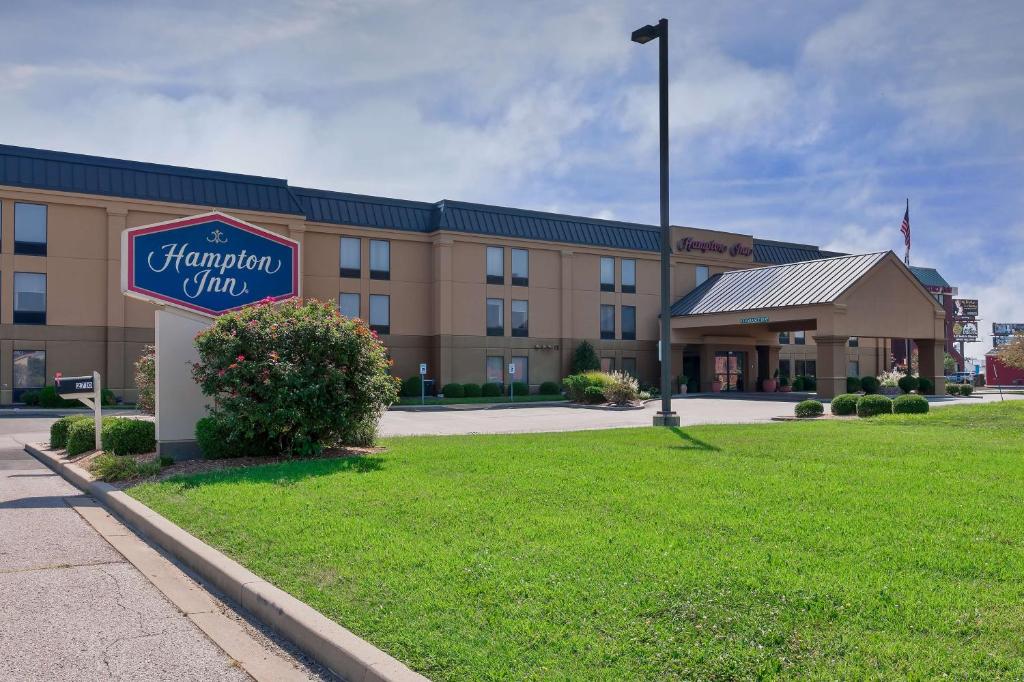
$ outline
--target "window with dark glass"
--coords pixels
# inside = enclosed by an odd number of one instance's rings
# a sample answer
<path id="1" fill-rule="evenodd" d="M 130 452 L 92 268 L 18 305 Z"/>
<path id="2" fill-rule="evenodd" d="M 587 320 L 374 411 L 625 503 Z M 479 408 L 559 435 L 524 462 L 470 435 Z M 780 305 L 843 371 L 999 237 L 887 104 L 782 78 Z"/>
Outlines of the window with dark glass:
<path id="1" fill-rule="evenodd" d="M 347 237 L 340 238 L 340 277 L 357 278 L 361 277 L 361 241 L 359 238 Z"/>
<path id="2" fill-rule="evenodd" d="M 608 357 L 600 357 L 600 363 L 601 371 L 606 373 L 614 370 L 614 358 Z"/>
<path id="3" fill-rule="evenodd" d="M 779 333 L 779 343 L 782 345 L 786 345 L 790 343 L 790 335 L 788 331 L 784 331 Z"/>
<path id="4" fill-rule="evenodd" d="M 529 364 L 528 357 L 524 356 L 511 356 L 511 362 L 515 367 L 515 375 L 509 378 L 513 381 L 529 384 Z"/>
<path id="5" fill-rule="evenodd" d="M 529 282 L 529 252 L 525 249 L 513 248 L 511 251 L 511 274 L 513 286 L 528 286 Z"/>
<path id="6" fill-rule="evenodd" d="M 486 302 L 486 314 L 487 336 L 504 336 L 504 328 L 503 299 L 492 298 L 488 298 Z"/>
<path id="7" fill-rule="evenodd" d="M 853 336 L 854 337 L 850 337 L 848 343 L 849 347 L 854 348 L 859 347 L 859 337 Z"/>
<path id="8" fill-rule="evenodd" d="M 46 324 L 46 273 L 35 273 L 15 272 L 14 277 L 14 306 L 13 323 L 18 324 Z"/>
<path id="9" fill-rule="evenodd" d="M 848 361 L 848 377 L 860 377 L 859 361 Z"/>
<path id="10" fill-rule="evenodd" d="M 390 242 L 386 240 L 370 240 L 370 279 L 386 280 L 390 280 Z"/>
<path id="11" fill-rule="evenodd" d="M 386 295 L 379 295 L 371 294 L 369 297 L 369 324 L 371 329 L 379 334 L 390 334 L 390 296 Z"/>
<path id="12" fill-rule="evenodd" d="M 600 290 L 613 292 L 615 289 L 615 259 L 612 257 L 602 257 L 600 261 Z"/>
<path id="13" fill-rule="evenodd" d="M 635 340 L 636 336 L 636 310 L 635 306 L 622 306 L 621 311 L 621 338 L 624 340 Z"/>
<path id="14" fill-rule="evenodd" d="M 487 268 L 486 281 L 490 284 L 504 284 L 504 247 L 487 246 L 486 250 L 486 261 Z"/>
<path id="15" fill-rule="evenodd" d="M 806 345 L 806 340 L 805 331 L 796 331 L 793 335 L 795 345 Z"/>
<path id="16" fill-rule="evenodd" d="M 600 307 L 600 335 L 601 339 L 615 339 L 615 305 L 602 304 Z"/>
<path id="17" fill-rule="evenodd" d="M 636 289 L 636 259 L 621 259 L 621 289 L 623 293 L 635 293 Z"/>
<path id="18" fill-rule="evenodd" d="M 360 318 L 360 295 L 357 293 L 341 293 L 339 297 L 339 311 L 343 316 L 351 318 Z"/>
<path id="19" fill-rule="evenodd" d="M 44 386 L 46 378 L 46 355 L 44 350 L 13 350 L 13 402 L 20 402 L 21 396 L 26 391 L 39 389 Z"/>
<path id="20" fill-rule="evenodd" d="M 488 356 L 486 359 L 486 383 L 504 384 L 504 356 Z"/>
<path id="21" fill-rule="evenodd" d="M 511 314 L 512 336 L 521 337 L 525 337 L 529 336 L 528 327 L 528 301 L 524 300 L 512 300 L 511 305 Z"/>
<path id="22" fill-rule="evenodd" d="M 630 357 L 623 357 L 621 361 L 622 371 L 634 377 L 637 377 L 637 367 L 636 358 Z"/>
<path id="23" fill-rule="evenodd" d="M 780 377 L 784 377 L 788 378 L 791 376 L 790 369 L 790 360 L 786 359 L 781 359 L 783 360 L 779 360 L 779 373 Z"/>
<path id="24" fill-rule="evenodd" d="M 709 278 L 709 267 L 705 265 L 700 265 L 696 267 L 696 286 L 699 286 Z"/>
<path id="25" fill-rule="evenodd" d="M 14 250 L 15 254 L 34 255 L 47 255 L 47 206 L 38 204 L 20 203 L 14 203 L 14 229 L 15 235 Z"/>

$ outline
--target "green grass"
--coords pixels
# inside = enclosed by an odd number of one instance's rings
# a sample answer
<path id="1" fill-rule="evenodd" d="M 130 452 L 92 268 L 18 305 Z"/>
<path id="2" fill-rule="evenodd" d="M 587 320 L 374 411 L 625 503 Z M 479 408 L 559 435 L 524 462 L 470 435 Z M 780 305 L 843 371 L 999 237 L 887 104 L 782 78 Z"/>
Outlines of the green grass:
<path id="1" fill-rule="evenodd" d="M 617 680 L 798 678 L 805 679 L 1022 679 L 1024 669 L 1024 402 L 945 407 L 929 414 L 854 421 L 703 426 L 681 430 L 632 429 L 540 435 L 399 438 L 387 441 L 386 453 L 362 459 L 304 461 L 215 473 L 132 488 L 133 495 L 299 598 L 432 678 L 442 680 L 586 679 Z"/>
<path id="2" fill-rule="evenodd" d="M 516 395 L 513 402 L 507 395 L 502 397 L 489 397 L 445 398 L 427 397 L 425 401 L 426 405 L 475 404 L 508 403 L 510 402 L 523 403 L 545 401 L 563 401 L 567 399 L 562 395 L 551 395 L 529 394 L 525 396 Z M 421 405 L 421 398 L 401 397 L 398 404 L 403 405 Z"/>

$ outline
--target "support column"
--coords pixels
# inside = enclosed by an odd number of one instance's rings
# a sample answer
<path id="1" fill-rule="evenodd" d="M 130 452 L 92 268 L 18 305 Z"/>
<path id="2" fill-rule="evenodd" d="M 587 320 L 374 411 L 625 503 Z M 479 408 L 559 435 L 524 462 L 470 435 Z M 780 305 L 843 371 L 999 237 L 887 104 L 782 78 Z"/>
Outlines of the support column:
<path id="1" fill-rule="evenodd" d="M 934 384 L 934 395 L 945 395 L 944 370 L 944 339 L 915 339 L 919 357 L 919 377 L 931 380 Z"/>
<path id="2" fill-rule="evenodd" d="M 561 289 L 560 312 L 560 376 L 567 376 L 571 371 L 572 356 L 575 350 L 575 337 L 573 309 L 573 251 L 563 249 L 560 253 L 560 271 Z"/>
<path id="3" fill-rule="evenodd" d="M 817 393 L 819 398 L 829 399 L 846 392 L 847 364 L 847 350 L 848 336 L 822 336 L 813 336 L 816 344 L 817 354 L 816 362 L 817 372 Z"/>
<path id="4" fill-rule="evenodd" d="M 685 348 L 685 344 L 673 344 L 670 352 L 672 384 L 674 393 L 678 391 L 677 378 L 683 374 L 683 367 Z"/>
<path id="5" fill-rule="evenodd" d="M 428 376 L 435 378 L 438 388 L 452 382 L 452 370 L 453 300 L 453 255 L 454 241 L 449 237 L 441 235 L 433 245 L 434 305 L 434 332 L 437 346 L 433 361 L 436 367 L 428 367 Z M 475 371 L 482 372 L 484 368 L 479 368 Z"/>
<path id="6" fill-rule="evenodd" d="M 104 386 L 124 398 L 126 390 L 134 389 L 134 375 L 130 369 L 131 365 L 137 358 L 127 358 L 125 352 L 124 307 L 124 296 L 121 292 L 120 280 L 121 233 L 126 229 L 127 209 L 123 207 L 107 207 L 107 254 L 106 259 L 107 283 L 106 316 L 105 327 L 106 353 L 105 366 L 97 369 L 102 373 Z"/>
<path id="7" fill-rule="evenodd" d="M 711 385 L 715 378 L 715 349 L 713 345 L 705 343 L 700 346 L 700 378 L 699 376 L 700 391 L 706 393 L 710 393 L 712 389 Z"/>
<path id="8" fill-rule="evenodd" d="M 758 360 L 758 373 L 757 377 L 759 381 L 773 379 L 779 368 L 779 358 L 781 346 L 777 345 L 758 345 L 756 348 Z"/>

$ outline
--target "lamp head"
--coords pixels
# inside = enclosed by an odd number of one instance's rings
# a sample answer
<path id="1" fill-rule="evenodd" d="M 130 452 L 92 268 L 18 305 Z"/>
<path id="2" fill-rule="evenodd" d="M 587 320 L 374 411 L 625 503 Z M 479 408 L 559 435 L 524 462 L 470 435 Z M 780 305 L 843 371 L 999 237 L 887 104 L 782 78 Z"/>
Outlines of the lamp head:
<path id="1" fill-rule="evenodd" d="M 641 44 L 645 44 L 650 41 L 660 37 L 661 32 L 659 26 L 653 25 L 646 25 L 634 31 L 631 36 L 632 41 Z"/>

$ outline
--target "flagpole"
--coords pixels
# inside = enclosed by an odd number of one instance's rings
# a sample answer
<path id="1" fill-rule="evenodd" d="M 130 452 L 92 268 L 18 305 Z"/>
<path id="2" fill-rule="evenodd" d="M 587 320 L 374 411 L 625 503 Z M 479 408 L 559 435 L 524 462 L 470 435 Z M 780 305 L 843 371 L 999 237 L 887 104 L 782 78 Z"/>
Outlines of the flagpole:
<path id="1" fill-rule="evenodd" d="M 907 227 L 907 232 L 905 236 L 905 263 L 909 268 L 910 264 L 910 259 L 909 259 L 911 243 L 910 237 L 909 216 L 909 196 L 906 201 L 906 209 L 904 221 Z M 907 376 L 912 375 L 912 367 L 910 346 L 910 342 L 909 338 L 905 338 L 905 350 L 906 372 Z"/>
<path id="2" fill-rule="evenodd" d="M 905 254 L 905 264 L 909 266 L 910 264 L 910 259 L 909 259 L 911 244 L 908 238 L 906 245 Z M 909 226 L 909 198 L 907 198 L 906 203 L 906 214 L 908 224 Z"/>

